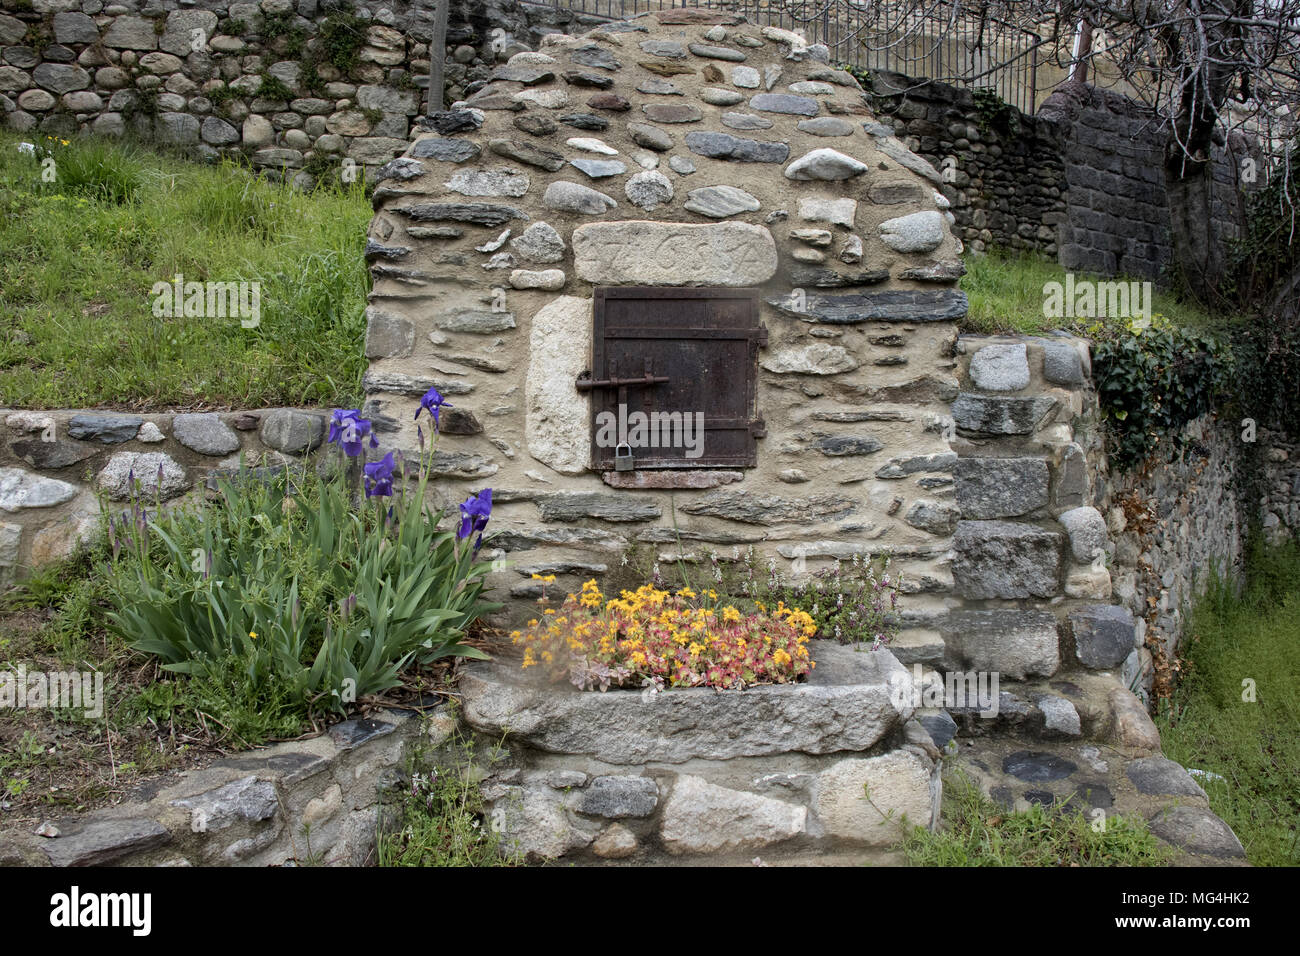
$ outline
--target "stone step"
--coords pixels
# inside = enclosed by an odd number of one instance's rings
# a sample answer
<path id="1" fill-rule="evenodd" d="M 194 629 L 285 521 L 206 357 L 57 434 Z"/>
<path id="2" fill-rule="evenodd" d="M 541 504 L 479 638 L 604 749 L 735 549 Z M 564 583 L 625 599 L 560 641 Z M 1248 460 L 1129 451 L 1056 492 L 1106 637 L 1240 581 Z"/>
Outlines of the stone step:
<path id="1" fill-rule="evenodd" d="M 960 769 L 994 801 L 1011 811 L 1025 811 L 1032 804 L 1080 809 L 1095 820 L 1120 814 L 1145 819 L 1157 837 L 1179 850 L 1174 865 L 1247 865 L 1243 848 L 1229 827 L 1211 811 L 1205 794 L 1185 768 L 1157 753 L 1093 745 L 1077 741 L 1027 741 L 997 735 L 958 739 L 956 754 L 945 758 L 945 774 Z"/>
<path id="2" fill-rule="evenodd" d="M 968 738 L 992 735 L 1009 735 L 1038 740 L 1077 740 L 1124 746 L 1152 753 L 1160 748 L 1158 734 L 1140 702 L 1113 673 L 1098 674 L 1080 670 L 1061 671 L 1051 678 L 1026 681 L 980 680 L 965 684 L 957 672 L 950 672 L 946 682 L 939 671 L 922 668 L 919 719 L 942 749 L 953 736 Z M 915 663 L 911 669 L 915 681 Z"/>

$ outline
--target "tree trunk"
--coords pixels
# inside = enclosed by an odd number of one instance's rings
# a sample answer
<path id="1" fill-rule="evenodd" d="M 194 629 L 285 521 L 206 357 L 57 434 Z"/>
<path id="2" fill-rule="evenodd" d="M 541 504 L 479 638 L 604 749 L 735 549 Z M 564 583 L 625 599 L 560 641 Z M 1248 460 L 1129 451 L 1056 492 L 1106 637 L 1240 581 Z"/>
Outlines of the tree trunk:
<path id="1" fill-rule="evenodd" d="M 1214 185 L 1211 164 L 1207 163 L 1169 164 L 1166 169 L 1166 191 L 1169 211 L 1173 254 L 1172 266 L 1188 289 L 1204 303 L 1213 303 L 1217 298 L 1217 287 L 1223 276 L 1225 262 L 1223 249 L 1212 223 Z"/>

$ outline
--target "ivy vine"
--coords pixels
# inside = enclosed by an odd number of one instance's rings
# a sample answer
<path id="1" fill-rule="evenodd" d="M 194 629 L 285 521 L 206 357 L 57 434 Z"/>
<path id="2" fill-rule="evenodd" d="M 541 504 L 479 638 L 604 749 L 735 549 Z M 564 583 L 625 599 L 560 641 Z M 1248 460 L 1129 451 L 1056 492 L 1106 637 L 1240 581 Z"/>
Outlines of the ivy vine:
<path id="1" fill-rule="evenodd" d="M 1088 331 L 1094 340 L 1093 353 L 1094 378 L 1111 440 L 1110 459 L 1121 470 L 1128 470 L 1151 458 L 1173 453 L 1184 447 L 1190 438 L 1188 424 L 1222 405 L 1231 388 L 1235 371 L 1231 344 L 1219 335 L 1176 326 L 1157 313 L 1149 320 L 1135 320 L 1123 326 L 1094 327 Z"/>

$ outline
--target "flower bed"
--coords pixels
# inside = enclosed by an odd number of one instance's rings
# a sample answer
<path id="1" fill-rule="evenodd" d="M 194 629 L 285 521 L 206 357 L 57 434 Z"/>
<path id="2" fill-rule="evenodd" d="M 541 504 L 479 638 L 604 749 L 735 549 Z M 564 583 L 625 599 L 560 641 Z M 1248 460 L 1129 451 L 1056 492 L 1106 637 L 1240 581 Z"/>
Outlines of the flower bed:
<path id="1" fill-rule="evenodd" d="M 584 584 L 580 595 L 570 594 L 559 608 L 545 608 L 541 616 L 510 636 L 524 650 L 523 669 L 539 665 L 554 681 L 566 678 L 581 689 L 639 686 L 654 689 L 701 686 L 736 689 L 757 684 L 788 683 L 803 679 L 813 668 L 806 642 L 817 632 L 813 619 L 805 612 L 779 604 L 772 610 L 761 604 L 748 614 L 729 604 L 719 604 L 716 591 L 696 592 L 687 587 L 672 593 L 649 584 L 606 601 L 593 579 Z"/>
<path id="2" fill-rule="evenodd" d="M 490 563 L 478 557 L 491 509 L 491 488 L 469 497 L 460 507 L 460 527 L 440 528 L 444 514 L 425 505 L 429 477 L 422 430 L 416 482 L 406 487 L 407 464 L 389 452 L 377 461 L 362 462 L 367 449 L 379 447 L 372 425 L 357 409 L 334 411 L 327 440 L 339 449 L 338 467 L 321 476 L 305 461 L 301 467 L 268 468 L 217 481 L 219 502 L 149 513 L 137 495 L 128 513 L 108 523 L 113 558 L 105 569 L 111 602 L 108 625 L 134 649 L 158 657 L 163 670 L 207 680 L 243 683 L 258 714 L 279 708 L 300 717 L 347 713 L 364 696 L 381 694 L 401 685 L 405 670 L 451 657 L 485 657 L 483 652 L 465 641 L 471 624 L 500 605 L 481 599 Z M 431 388 L 416 415 L 428 410 L 436 433 L 442 397 Z"/>

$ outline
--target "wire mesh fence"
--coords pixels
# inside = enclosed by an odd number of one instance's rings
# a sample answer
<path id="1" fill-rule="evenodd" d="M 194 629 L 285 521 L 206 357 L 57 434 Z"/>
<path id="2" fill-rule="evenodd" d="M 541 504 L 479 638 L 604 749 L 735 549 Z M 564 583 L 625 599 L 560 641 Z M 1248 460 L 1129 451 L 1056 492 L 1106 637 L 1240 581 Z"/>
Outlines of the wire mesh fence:
<path id="1" fill-rule="evenodd" d="M 928 80 L 993 90 L 1006 102 L 1029 114 L 1034 113 L 1038 75 L 1038 55 L 1042 42 L 1037 33 L 984 12 L 979 16 L 962 5 L 936 0 L 925 2 L 878 3 L 874 0 L 532 0 L 537 3 L 599 19 L 619 19 L 663 9 L 690 7 L 740 14 L 754 23 L 801 31 L 811 44 L 826 44 L 833 60 L 867 70 L 897 72 L 916 80 Z"/>

